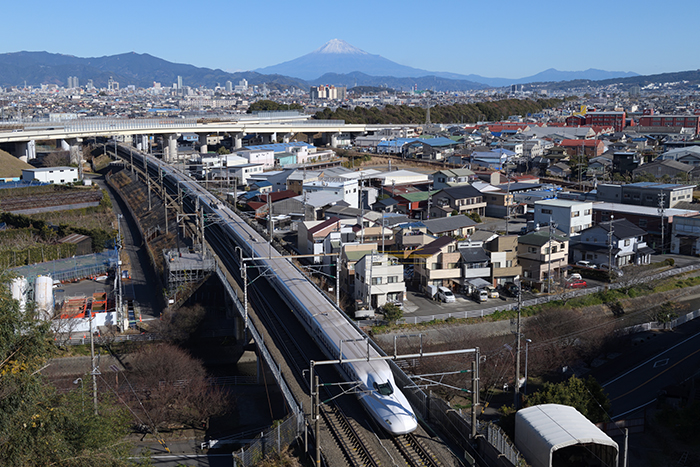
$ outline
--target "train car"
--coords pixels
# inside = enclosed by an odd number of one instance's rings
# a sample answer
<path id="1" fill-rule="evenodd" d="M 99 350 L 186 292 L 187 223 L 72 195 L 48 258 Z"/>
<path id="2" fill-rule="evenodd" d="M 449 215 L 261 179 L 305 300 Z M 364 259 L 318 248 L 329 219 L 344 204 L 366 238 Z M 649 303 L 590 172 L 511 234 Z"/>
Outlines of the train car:
<path id="1" fill-rule="evenodd" d="M 171 177 L 175 183 L 197 198 L 207 213 L 217 215 L 223 222 L 223 227 L 248 257 L 259 258 L 257 262 L 267 266 L 276 273 L 270 279 L 271 284 L 289 305 L 297 318 L 321 347 L 329 359 L 354 359 L 379 356 L 375 349 L 367 344 L 366 339 L 320 291 L 287 259 L 267 259 L 269 245 L 263 237 L 217 198 L 167 165 L 158 164 L 160 170 L 164 170 L 164 177 Z M 356 390 L 358 398 L 368 413 L 383 429 L 394 435 L 410 433 L 417 428 L 417 419 L 405 396 L 396 385 L 389 365 L 383 360 L 368 361 L 342 364 L 340 370 L 347 381 L 360 381 L 362 385 Z M 273 255 L 281 255 L 273 249 Z"/>

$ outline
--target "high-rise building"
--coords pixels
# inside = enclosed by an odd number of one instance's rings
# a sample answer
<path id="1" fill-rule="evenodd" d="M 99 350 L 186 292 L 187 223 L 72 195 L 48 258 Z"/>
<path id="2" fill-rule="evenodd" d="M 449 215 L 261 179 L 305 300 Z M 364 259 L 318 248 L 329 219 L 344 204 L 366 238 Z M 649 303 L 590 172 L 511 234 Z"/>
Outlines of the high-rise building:
<path id="1" fill-rule="evenodd" d="M 227 92 L 232 92 L 233 90 L 233 85 L 231 81 L 226 81 L 225 86 L 226 93 Z"/>
<path id="2" fill-rule="evenodd" d="M 238 93 L 242 93 L 246 92 L 248 88 L 248 84 L 247 80 L 243 79 L 239 81 L 239 83 L 234 87 L 234 92 Z"/>
<path id="3" fill-rule="evenodd" d="M 310 95 L 311 99 L 345 100 L 346 96 L 346 87 L 337 87 L 330 85 L 322 85 L 318 86 L 312 86 L 310 89 Z"/>
<path id="4" fill-rule="evenodd" d="M 178 91 L 181 91 L 183 88 L 183 80 L 181 76 L 177 76 L 177 87 Z"/>

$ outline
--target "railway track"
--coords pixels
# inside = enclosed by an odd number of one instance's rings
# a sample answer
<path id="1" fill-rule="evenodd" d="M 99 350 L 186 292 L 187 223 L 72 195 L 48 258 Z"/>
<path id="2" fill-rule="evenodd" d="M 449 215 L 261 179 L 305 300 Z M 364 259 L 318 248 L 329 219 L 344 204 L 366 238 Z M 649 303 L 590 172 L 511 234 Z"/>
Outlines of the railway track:
<path id="1" fill-rule="evenodd" d="M 356 422 L 347 418 L 340 408 L 335 404 L 322 404 L 320 412 L 330 431 L 350 464 L 354 466 L 358 466 L 377 467 L 381 465 L 377 460 L 376 456 L 356 427 Z"/>
<path id="2" fill-rule="evenodd" d="M 335 402 L 321 404 L 319 412 L 327 428 L 349 465 L 356 467 L 378 467 L 379 464 L 371 448 L 358 429 L 357 422 L 348 418 L 342 410 Z M 290 359 L 297 372 L 302 373 L 303 363 L 309 362 L 309 357 L 293 337 L 289 329 L 282 321 L 279 312 L 274 312 L 275 309 L 258 288 L 253 288 L 253 295 L 256 301 L 262 304 L 266 311 L 259 313 L 265 322 L 268 330 L 274 333 L 276 338 Z M 337 395 L 337 392 L 332 392 L 325 386 L 322 390 L 329 399 Z M 307 390 L 309 389 L 308 382 L 304 380 Z"/>
<path id="3" fill-rule="evenodd" d="M 321 405 L 320 414 L 328 431 L 341 452 L 336 454 L 331 465 L 342 463 L 340 453 L 349 465 L 358 466 L 378 466 L 386 453 L 392 460 L 391 465 L 401 465 L 403 460 L 410 466 L 436 466 L 441 464 L 433 454 L 412 434 L 391 438 L 391 444 L 383 445 L 380 439 L 375 440 L 371 432 L 378 433 L 377 429 L 365 431 L 365 427 L 346 415 L 336 401 Z M 250 298 L 256 305 L 257 315 L 284 353 L 298 382 L 308 390 L 308 381 L 302 374 L 310 359 L 323 360 L 324 356 L 314 355 L 299 342 L 299 337 L 306 337 L 309 341 L 307 332 L 299 325 L 303 332 L 295 331 L 292 322 L 297 323 L 296 318 L 289 313 L 287 304 L 276 304 L 276 299 L 269 295 L 270 289 L 263 280 L 249 287 Z M 233 276 L 238 276 L 239 265 L 236 254 L 226 233 L 217 225 L 212 225 L 207 229 L 208 239 Z M 168 193 L 175 197 L 179 187 L 178 183 L 163 176 L 163 183 Z M 338 395 L 339 390 L 333 387 L 324 386 L 323 390 L 330 400 Z M 154 164 L 148 164 L 148 172 L 158 181 L 160 169 Z M 187 196 L 183 196 L 185 210 L 190 212 L 194 210 L 194 202 Z M 265 275 L 264 270 L 250 269 L 249 284 L 259 275 Z M 356 408 L 349 409 L 351 414 L 356 410 L 364 412 L 359 403 L 355 401 Z M 326 373 L 327 380 L 336 380 L 338 375 Z M 329 366 L 328 371 L 335 372 Z M 138 163 L 144 169 L 144 164 Z"/>
<path id="4" fill-rule="evenodd" d="M 413 467 L 437 467 L 442 465 L 435 455 L 423 444 L 413 432 L 408 434 L 392 438 L 393 443 L 397 448 L 403 457 L 407 464 Z"/>

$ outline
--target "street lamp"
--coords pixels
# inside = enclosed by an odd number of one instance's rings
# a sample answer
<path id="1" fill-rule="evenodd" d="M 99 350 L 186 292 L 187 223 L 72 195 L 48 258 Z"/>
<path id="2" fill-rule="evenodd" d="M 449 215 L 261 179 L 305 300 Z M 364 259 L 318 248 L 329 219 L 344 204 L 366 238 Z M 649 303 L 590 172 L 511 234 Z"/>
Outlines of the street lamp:
<path id="1" fill-rule="evenodd" d="M 531 339 L 525 339 L 526 344 L 525 353 L 525 361 L 524 380 L 523 395 L 526 395 L 528 378 L 528 357 L 529 343 L 533 342 L 532 341 Z"/>
<path id="2" fill-rule="evenodd" d="M 78 377 L 77 379 L 73 381 L 73 384 L 78 385 L 76 384 L 80 383 L 81 391 L 82 411 L 84 412 L 84 396 L 83 381 L 81 377 Z"/>

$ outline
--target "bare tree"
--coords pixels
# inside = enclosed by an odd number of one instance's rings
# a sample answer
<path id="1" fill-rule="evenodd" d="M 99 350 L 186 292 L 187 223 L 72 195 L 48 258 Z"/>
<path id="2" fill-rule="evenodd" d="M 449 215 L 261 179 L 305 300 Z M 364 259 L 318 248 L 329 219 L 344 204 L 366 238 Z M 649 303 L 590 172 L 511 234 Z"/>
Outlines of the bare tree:
<path id="1" fill-rule="evenodd" d="M 42 163 L 44 167 L 67 166 L 70 162 L 70 153 L 67 151 L 58 151 L 49 153 L 43 158 Z"/>
<path id="2" fill-rule="evenodd" d="M 203 319 L 206 312 L 204 307 L 198 304 L 190 307 L 182 307 L 175 311 L 169 312 L 165 312 L 159 321 L 153 321 L 149 327 L 149 331 L 160 335 L 162 339 L 175 343 L 181 343 L 187 341 L 191 335 L 197 328 Z"/>
<path id="3" fill-rule="evenodd" d="M 161 427 L 208 425 L 208 419 L 212 416 L 225 413 L 230 406 L 228 394 L 223 390 L 210 384 L 205 370 L 201 362 L 193 358 L 185 351 L 171 344 L 144 345 L 131 359 L 127 373 L 133 392 L 134 400 L 137 396 L 140 401 L 134 404 L 135 408 L 142 408 L 155 425 Z"/>

